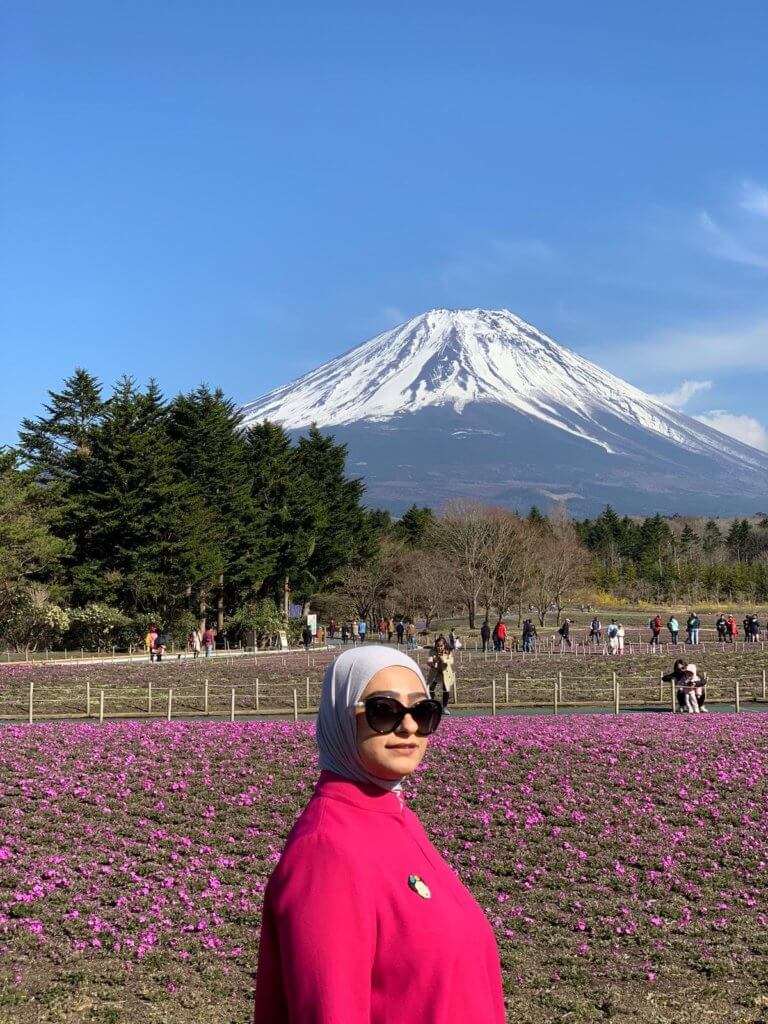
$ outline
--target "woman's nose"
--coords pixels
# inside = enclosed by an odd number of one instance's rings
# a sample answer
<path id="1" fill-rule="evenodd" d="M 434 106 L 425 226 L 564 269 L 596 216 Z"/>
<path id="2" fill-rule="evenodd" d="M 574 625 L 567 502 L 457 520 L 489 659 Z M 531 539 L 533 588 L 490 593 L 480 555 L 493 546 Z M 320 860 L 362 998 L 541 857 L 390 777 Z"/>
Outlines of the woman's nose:
<path id="1" fill-rule="evenodd" d="M 410 736 L 416 734 L 418 730 L 417 724 L 411 715 L 408 712 L 404 717 L 399 727 L 398 731 Z"/>

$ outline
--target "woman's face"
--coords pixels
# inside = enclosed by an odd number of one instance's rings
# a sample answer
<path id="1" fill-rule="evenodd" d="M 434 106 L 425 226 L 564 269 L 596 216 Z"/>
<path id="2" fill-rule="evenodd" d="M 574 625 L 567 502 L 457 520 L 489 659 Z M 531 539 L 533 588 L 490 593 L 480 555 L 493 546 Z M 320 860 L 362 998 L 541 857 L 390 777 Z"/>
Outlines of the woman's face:
<path id="1" fill-rule="evenodd" d="M 443 655 L 446 651 L 446 645 L 444 641 L 441 640 L 436 643 L 436 649 L 437 653 Z"/>
<path id="2" fill-rule="evenodd" d="M 364 766 L 375 777 L 390 781 L 399 779 L 412 773 L 423 759 L 427 747 L 428 737 L 417 735 L 417 725 L 410 716 L 406 715 L 400 725 L 394 732 L 384 735 L 376 734 L 369 726 L 364 713 L 357 714 L 357 748 Z M 428 696 L 416 674 L 404 666 L 393 666 L 381 670 L 372 677 L 362 695 L 361 700 L 375 695 L 392 697 L 408 708 Z"/>

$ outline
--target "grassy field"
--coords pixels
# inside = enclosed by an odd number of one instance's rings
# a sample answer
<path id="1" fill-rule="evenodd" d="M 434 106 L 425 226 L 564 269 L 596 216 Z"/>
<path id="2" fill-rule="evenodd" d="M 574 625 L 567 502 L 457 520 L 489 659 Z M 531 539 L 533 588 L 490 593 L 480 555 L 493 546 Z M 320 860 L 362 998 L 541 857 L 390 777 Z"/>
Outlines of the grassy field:
<path id="1" fill-rule="evenodd" d="M 757 1024 L 768 1014 L 765 880 L 768 867 L 768 739 L 761 715 L 449 719 L 441 725 L 425 767 L 408 786 L 408 796 L 435 843 L 480 901 L 494 927 L 502 962 L 509 1021 L 539 1024 L 592 1021 Z M 158 722 L 70 723 L 2 727 L 0 740 L 0 1021 L 6 1024 L 247 1024 L 264 885 L 316 775 L 311 723 L 261 722 Z"/>

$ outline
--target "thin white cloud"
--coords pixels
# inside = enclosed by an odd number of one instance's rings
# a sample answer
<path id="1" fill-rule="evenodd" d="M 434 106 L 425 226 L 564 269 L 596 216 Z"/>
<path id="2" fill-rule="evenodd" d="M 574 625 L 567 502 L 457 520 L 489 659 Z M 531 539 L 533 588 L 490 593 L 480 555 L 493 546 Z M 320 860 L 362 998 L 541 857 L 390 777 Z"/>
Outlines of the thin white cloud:
<path id="1" fill-rule="evenodd" d="M 662 329 L 639 341 L 622 345 L 618 359 L 615 342 L 604 354 L 595 352 L 596 361 L 604 363 L 620 376 L 646 377 L 650 367 L 656 376 L 664 374 L 662 381 L 666 383 L 667 375 L 678 376 L 681 366 L 702 374 L 717 371 L 722 374 L 743 373 L 746 366 L 752 373 L 768 370 L 768 312 L 763 317 L 739 323 L 694 326 L 686 329 Z"/>
<path id="2" fill-rule="evenodd" d="M 768 452 L 768 429 L 756 419 L 749 416 L 731 414 L 724 410 L 711 410 L 713 411 L 694 417 L 706 425 L 762 451 Z"/>
<path id="3" fill-rule="evenodd" d="M 394 327 L 406 322 L 409 318 L 405 312 L 399 308 L 394 306 L 385 306 L 381 311 L 382 318 L 386 321 L 388 327 Z"/>
<path id="4" fill-rule="evenodd" d="M 742 182 L 742 194 L 739 206 L 747 212 L 759 216 L 768 217 L 768 187 L 749 181 Z"/>
<path id="5" fill-rule="evenodd" d="M 751 267 L 768 270 L 768 255 L 743 242 L 734 234 L 719 225 L 706 210 L 699 212 L 697 220 L 701 243 L 709 254 L 720 259 Z"/>
<path id="6" fill-rule="evenodd" d="M 677 388 L 669 392 L 652 395 L 656 400 L 671 407 L 679 410 L 684 408 L 693 397 L 698 393 L 712 388 L 712 380 L 684 380 Z"/>

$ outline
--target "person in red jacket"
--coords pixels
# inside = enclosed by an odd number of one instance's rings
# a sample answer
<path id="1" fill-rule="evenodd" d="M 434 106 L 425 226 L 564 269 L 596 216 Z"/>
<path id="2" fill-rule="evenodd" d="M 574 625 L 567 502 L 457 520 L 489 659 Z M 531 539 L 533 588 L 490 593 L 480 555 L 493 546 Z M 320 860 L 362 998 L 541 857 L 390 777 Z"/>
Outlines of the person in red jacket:
<path id="1" fill-rule="evenodd" d="M 503 651 L 506 649 L 507 633 L 507 628 L 503 620 L 499 618 L 496 629 L 498 644 L 498 650 Z"/>
<path id="2" fill-rule="evenodd" d="M 663 623 L 660 614 L 657 614 L 654 618 L 650 620 L 649 625 L 651 629 L 651 634 L 650 645 L 659 646 L 662 627 Z"/>
<path id="3" fill-rule="evenodd" d="M 738 634 L 738 626 L 733 615 L 730 613 L 726 620 L 727 628 L 728 642 L 733 643 Z"/>
<path id="4" fill-rule="evenodd" d="M 315 791 L 290 833 L 281 858 L 266 887 L 256 981 L 254 1024 L 483 1024 L 504 1024 L 505 1014 L 499 959 L 493 930 L 479 906 L 431 842 L 401 793 L 401 781 L 417 769 L 425 753 L 429 737 L 441 722 L 441 705 L 430 699 L 424 678 L 416 662 L 394 649 L 376 646 L 347 651 L 327 669 L 316 728 L 321 772 Z"/>

